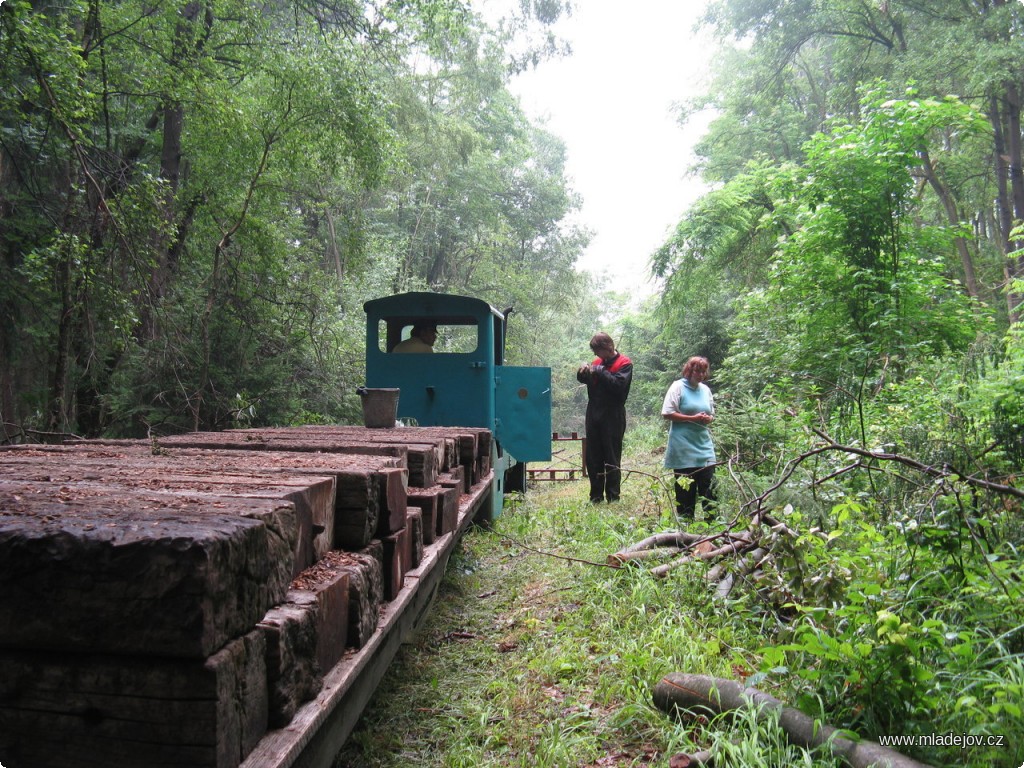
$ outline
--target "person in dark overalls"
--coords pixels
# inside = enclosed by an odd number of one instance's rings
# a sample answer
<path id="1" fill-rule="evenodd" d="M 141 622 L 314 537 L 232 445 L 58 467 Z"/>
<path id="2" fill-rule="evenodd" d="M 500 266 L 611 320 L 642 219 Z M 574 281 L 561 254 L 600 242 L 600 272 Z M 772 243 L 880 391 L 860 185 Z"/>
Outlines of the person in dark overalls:
<path id="1" fill-rule="evenodd" d="M 630 390 L 633 368 L 631 360 L 616 350 L 613 339 L 606 333 L 600 332 L 591 337 L 590 346 L 596 357 L 590 364 L 581 366 L 577 372 L 577 380 L 587 385 L 588 399 L 585 422 L 586 440 L 586 467 L 590 482 L 590 501 L 594 503 L 618 501 L 620 496 L 622 447 L 626 424 L 625 404 Z"/>

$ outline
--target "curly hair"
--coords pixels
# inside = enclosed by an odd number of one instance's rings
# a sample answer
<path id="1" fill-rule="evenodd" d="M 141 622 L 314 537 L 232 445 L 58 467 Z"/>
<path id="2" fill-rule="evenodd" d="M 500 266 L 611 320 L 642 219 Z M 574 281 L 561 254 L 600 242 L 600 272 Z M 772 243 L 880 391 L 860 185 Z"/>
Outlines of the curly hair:
<path id="1" fill-rule="evenodd" d="M 702 373 L 706 378 L 709 368 L 709 363 L 706 358 L 699 356 L 693 356 L 683 366 L 681 374 L 683 378 L 690 380 L 693 374 Z"/>

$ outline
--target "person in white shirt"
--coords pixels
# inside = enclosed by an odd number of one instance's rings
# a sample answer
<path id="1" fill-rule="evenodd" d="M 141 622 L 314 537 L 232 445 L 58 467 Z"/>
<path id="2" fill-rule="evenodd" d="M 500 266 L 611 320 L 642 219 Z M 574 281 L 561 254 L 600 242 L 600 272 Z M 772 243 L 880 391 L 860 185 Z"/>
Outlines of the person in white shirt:
<path id="1" fill-rule="evenodd" d="M 709 426 L 714 418 L 714 403 L 710 388 L 704 383 L 709 376 L 709 364 L 706 358 L 696 356 L 690 358 L 682 369 L 682 376 L 670 386 L 663 403 L 662 417 L 670 422 L 667 448 L 664 459 L 664 467 L 673 469 L 677 517 L 693 520 L 698 496 L 702 498 L 705 515 L 715 503 L 714 476 L 716 457 Z"/>

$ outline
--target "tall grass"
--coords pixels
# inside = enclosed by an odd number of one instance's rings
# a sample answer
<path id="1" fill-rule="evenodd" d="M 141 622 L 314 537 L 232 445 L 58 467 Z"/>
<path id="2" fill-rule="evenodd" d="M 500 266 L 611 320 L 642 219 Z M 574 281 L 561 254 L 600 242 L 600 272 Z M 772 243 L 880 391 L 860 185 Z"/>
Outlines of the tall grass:
<path id="1" fill-rule="evenodd" d="M 724 611 L 712 602 L 701 567 L 681 568 L 668 579 L 655 579 L 643 568 L 612 569 L 603 565 L 609 553 L 674 523 L 657 462 L 642 442 L 635 446 L 637 474 L 628 476 L 620 504 L 591 506 L 585 485 L 578 482 L 545 484 L 507 503 L 505 511 L 490 530 L 474 528 L 467 534 L 453 559 L 427 622 L 414 641 L 403 648 L 334 768 L 369 768 L 373 766 L 524 766 L 666 766 L 672 754 L 718 748 L 729 765 L 786 765 L 831 766 L 832 762 L 786 745 L 776 725 L 729 719 L 678 721 L 652 706 L 652 688 L 667 672 L 684 671 L 732 677 L 752 674 L 759 665 L 754 649 L 764 641 L 739 612 Z"/>

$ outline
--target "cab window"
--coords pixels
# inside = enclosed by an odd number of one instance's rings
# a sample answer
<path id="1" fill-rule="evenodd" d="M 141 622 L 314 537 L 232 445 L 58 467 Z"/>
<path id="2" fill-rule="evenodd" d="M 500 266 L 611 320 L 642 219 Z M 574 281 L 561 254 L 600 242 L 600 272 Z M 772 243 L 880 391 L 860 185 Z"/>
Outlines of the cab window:
<path id="1" fill-rule="evenodd" d="M 476 352 L 479 344 L 478 326 L 474 320 L 467 319 L 463 321 L 441 322 L 436 323 L 437 337 L 433 347 L 434 353 L 463 354 Z M 414 322 L 407 319 L 381 319 L 378 328 L 378 343 L 382 352 L 389 352 L 398 343 L 410 337 Z"/>

